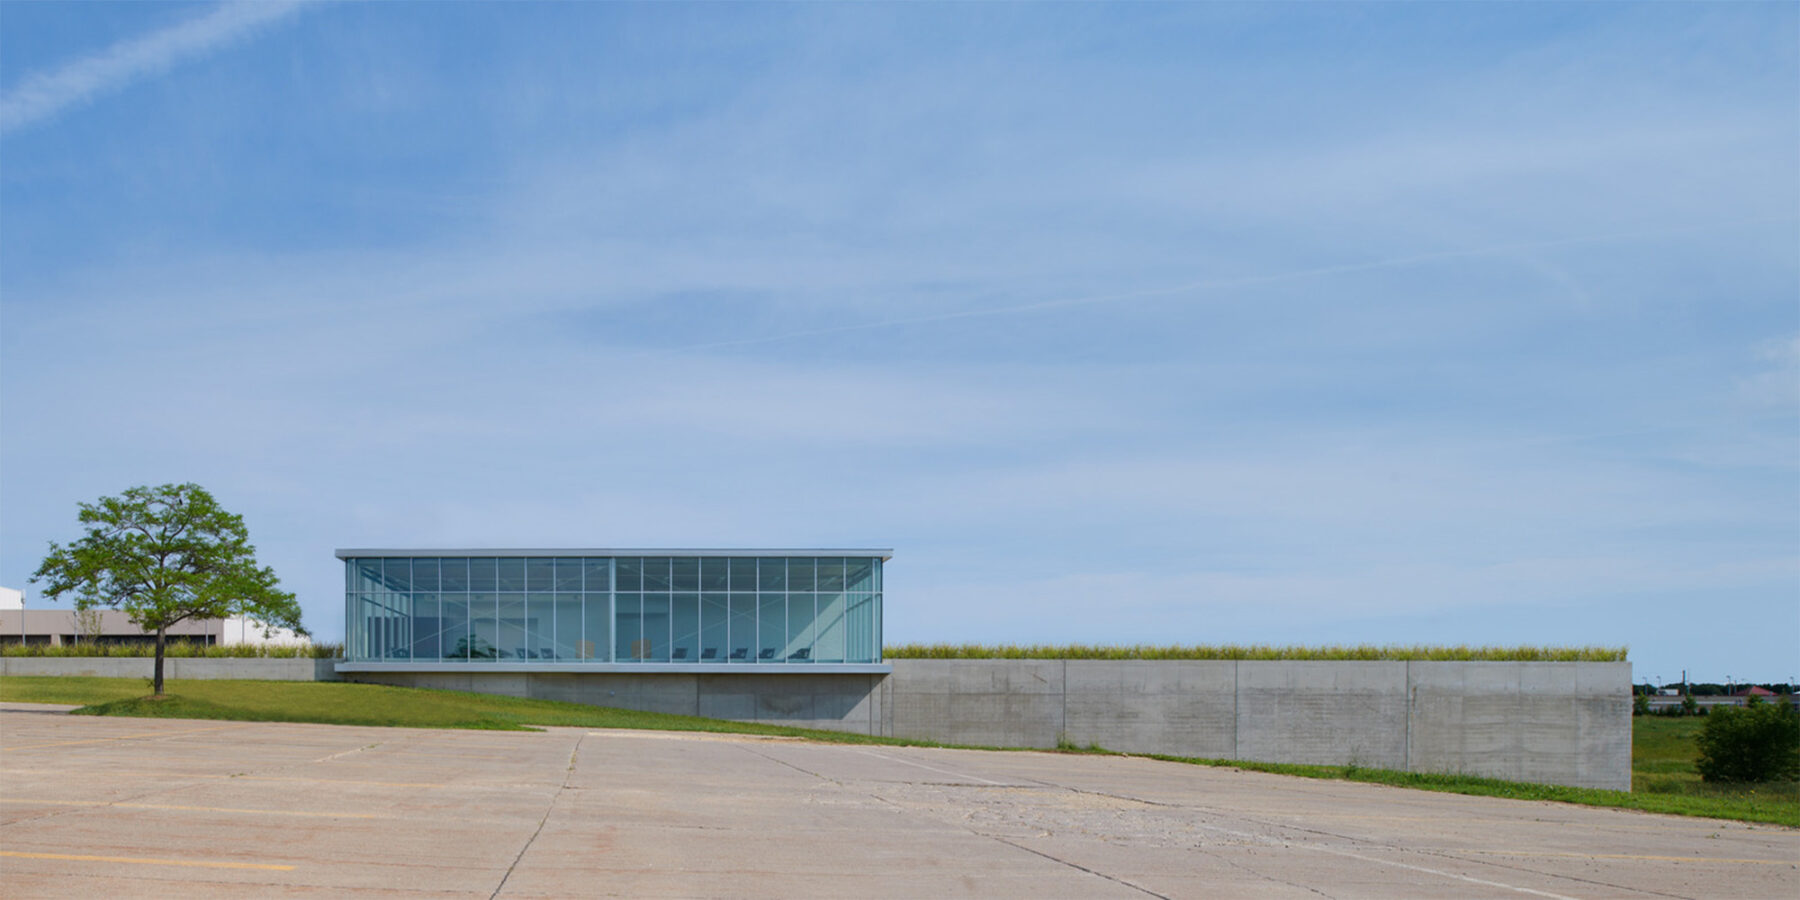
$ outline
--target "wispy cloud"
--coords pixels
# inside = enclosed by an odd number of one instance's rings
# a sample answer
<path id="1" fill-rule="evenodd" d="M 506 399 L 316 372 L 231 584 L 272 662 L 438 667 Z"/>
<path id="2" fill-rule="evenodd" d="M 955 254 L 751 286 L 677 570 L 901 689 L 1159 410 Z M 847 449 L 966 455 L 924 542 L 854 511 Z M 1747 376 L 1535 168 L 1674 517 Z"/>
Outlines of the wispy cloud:
<path id="1" fill-rule="evenodd" d="M 263 27 L 293 15 L 303 7 L 301 2 L 262 2 L 225 3 L 200 17 L 143 36 L 119 42 L 103 51 L 51 71 L 30 74 L 0 98 L 0 134 L 9 133 L 120 88 L 147 75 L 157 73 L 185 59 L 200 56 L 248 36 Z"/>
<path id="2" fill-rule="evenodd" d="M 1729 227 L 1792 223 L 1793 218 L 1770 218 L 1686 225 L 1677 227 L 1552 240 L 1523 242 L 1419 254 L 1357 262 L 1304 268 L 1276 273 L 1208 279 L 1167 286 L 1122 292 L 1062 298 L 996 307 L 977 308 L 790 332 L 775 335 L 689 345 L 682 350 L 704 350 L 736 347 L 882 328 L 1035 312 L 1266 285 L 1478 257 L 1516 255 L 1526 251 L 1680 235 Z M 1544 268 L 1540 262 L 1524 258 L 1524 263 L 1540 270 Z M 1545 273 L 1565 283 L 1568 277 L 1560 272 Z"/>

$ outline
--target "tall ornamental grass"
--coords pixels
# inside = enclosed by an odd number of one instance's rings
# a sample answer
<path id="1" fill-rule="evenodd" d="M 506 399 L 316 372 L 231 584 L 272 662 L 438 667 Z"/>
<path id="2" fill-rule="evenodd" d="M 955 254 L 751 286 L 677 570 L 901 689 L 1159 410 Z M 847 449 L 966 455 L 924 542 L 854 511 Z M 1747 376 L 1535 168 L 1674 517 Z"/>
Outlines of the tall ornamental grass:
<path id="1" fill-rule="evenodd" d="M 1367 645 L 1289 646 L 1265 645 L 1046 645 L 919 644 L 915 643 L 886 647 L 883 652 L 886 659 L 1060 659 L 1085 660 L 1369 660 L 1606 662 L 1625 661 L 1628 647 L 1608 647 Z"/>
<path id="2" fill-rule="evenodd" d="M 342 657 L 342 645 L 334 643 L 259 645 L 238 644 L 228 645 L 208 645 L 175 639 L 166 645 L 164 658 L 302 658 L 329 659 Z M 156 654 L 154 642 L 107 643 L 79 642 L 59 645 L 43 644 L 10 644 L 0 647 L 0 654 L 9 657 L 109 657 L 132 658 L 152 657 Z"/>

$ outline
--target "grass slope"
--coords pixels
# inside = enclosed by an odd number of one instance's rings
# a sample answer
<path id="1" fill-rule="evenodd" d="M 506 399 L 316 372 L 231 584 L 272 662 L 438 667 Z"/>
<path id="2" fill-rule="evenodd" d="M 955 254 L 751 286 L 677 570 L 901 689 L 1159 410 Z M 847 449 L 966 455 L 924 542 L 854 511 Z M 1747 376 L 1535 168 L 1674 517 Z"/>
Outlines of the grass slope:
<path id="1" fill-rule="evenodd" d="M 1320 646 L 1232 645 L 1026 645 L 908 644 L 884 648 L 885 659 L 1060 659 L 1083 660 L 1286 660 L 1353 661 L 1385 660 L 1615 662 L 1627 659 L 1627 647 L 1591 647 L 1378 645 Z"/>
<path id="2" fill-rule="evenodd" d="M 523 730 L 533 725 L 719 732 L 800 737 L 836 743 L 947 746 L 933 743 L 471 693 L 331 682 L 183 680 L 164 699 L 148 699 L 146 680 L 81 677 L 0 677 L 0 701 L 86 704 L 77 714 L 391 726 Z M 1790 783 L 1736 789 L 1703 783 L 1694 770 L 1694 741 L 1701 719 L 1634 718 L 1633 792 L 1606 791 L 1522 783 L 1469 776 L 1403 772 L 1348 766 L 1312 766 L 1155 756 L 1159 759 L 1305 777 L 1338 779 L 1483 796 L 1637 809 L 1650 812 L 1742 820 L 1800 827 L 1800 787 Z M 1107 752 L 1093 747 L 1081 752 Z"/>
<path id="3" fill-rule="evenodd" d="M 185 640 L 172 640 L 165 644 L 165 658 L 297 658 L 334 659 L 342 656 L 342 645 L 333 643 L 255 645 L 249 644 L 207 645 Z M 154 642 L 131 641 L 119 643 L 78 642 L 67 644 L 8 644 L 0 647 L 0 656 L 20 658 L 83 658 L 94 657 L 139 658 L 155 657 Z"/>
<path id="4" fill-rule="evenodd" d="M 530 726 L 554 726 L 720 732 L 801 737 L 834 742 L 908 744 L 926 743 L 823 731 L 475 693 L 340 682 L 297 682 L 237 680 L 185 680 L 169 683 L 169 693 L 161 698 L 149 698 L 147 679 L 58 676 L 11 676 L 0 678 L 0 701 L 83 704 L 74 714 L 146 717 L 316 723 L 346 725 L 497 730 L 535 730 Z"/>

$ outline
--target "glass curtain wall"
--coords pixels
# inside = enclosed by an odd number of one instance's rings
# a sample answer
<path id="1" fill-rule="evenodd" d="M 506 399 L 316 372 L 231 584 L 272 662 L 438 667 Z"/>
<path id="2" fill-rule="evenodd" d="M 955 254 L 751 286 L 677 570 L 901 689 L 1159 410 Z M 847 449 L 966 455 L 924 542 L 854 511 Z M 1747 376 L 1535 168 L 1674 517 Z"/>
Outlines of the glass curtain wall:
<path id="1" fill-rule="evenodd" d="M 858 557 L 398 557 L 346 560 L 347 657 L 367 661 L 454 661 L 783 664 L 879 662 L 881 642 L 881 559 Z"/>

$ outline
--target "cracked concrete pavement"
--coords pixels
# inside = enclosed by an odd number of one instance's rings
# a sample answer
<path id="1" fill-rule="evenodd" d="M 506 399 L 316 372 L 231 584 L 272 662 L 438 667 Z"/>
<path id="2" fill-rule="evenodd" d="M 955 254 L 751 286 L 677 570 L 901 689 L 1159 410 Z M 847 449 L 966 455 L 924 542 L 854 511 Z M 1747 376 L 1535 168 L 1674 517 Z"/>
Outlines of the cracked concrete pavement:
<path id="1" fill-rule="evenodd" d="M 535 733 L 363 728 L 292 724 L 71 717 L 13 704 L 0 711 L 0 892 L 9 897 L 465 896 L 900 897 L 1800 897 L 1800 831 L 1778 827 L 1322 781 L 1121 757 L 825 744 L 721 735 L 564 729 Z"/>

